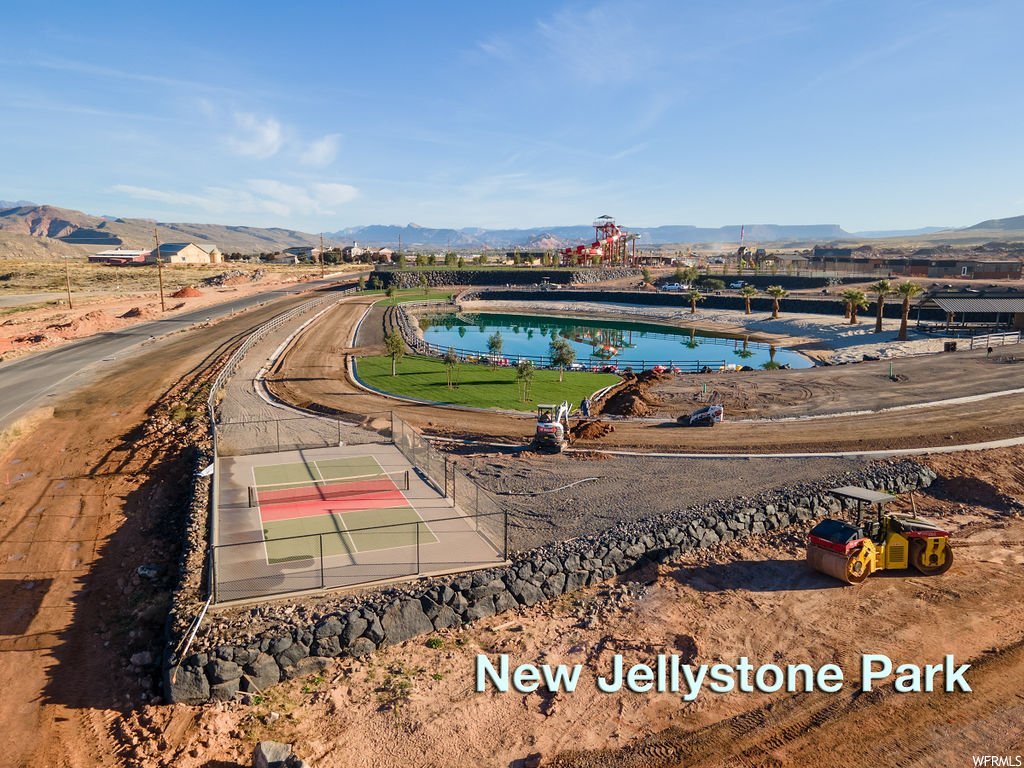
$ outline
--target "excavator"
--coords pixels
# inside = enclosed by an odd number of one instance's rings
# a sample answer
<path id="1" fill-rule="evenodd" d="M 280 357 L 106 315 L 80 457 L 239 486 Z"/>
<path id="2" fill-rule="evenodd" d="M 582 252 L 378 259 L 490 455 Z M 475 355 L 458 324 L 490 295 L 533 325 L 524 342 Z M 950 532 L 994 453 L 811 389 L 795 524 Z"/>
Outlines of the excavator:
<path id="1" fill-rule="evenodd" d="M 533 443 L 536 448 L 561 452 L 568 443 L 570 434 L 569 420 L 570 406 L 566 400 L 559 404 L 537 404 L 537 421 Z"/>
<path id="2" fill-rule="evenodd" d="M 937 523 L 919 517 L 914 515 L 884 513 L 884 505 L 897 499 L 892 495 L 864 488 L 845 486 L 829 491 L 838 498 L 844 512 L 848 502 L 856 502 L 856 517 L 854 523 L 832 518 L 823 520 L 808 533 L 807 562 L 814 569 L 852 585 L 860 584 L 872 573 L 884 570 L 913 568 L 926 575 L 939 575 L 949 570 L 953 563 L 953 552 L 949 542 L 950 534 L 940 528 Z M 864 506 L 876 508 L 875 519 L 866 519 Z"/>

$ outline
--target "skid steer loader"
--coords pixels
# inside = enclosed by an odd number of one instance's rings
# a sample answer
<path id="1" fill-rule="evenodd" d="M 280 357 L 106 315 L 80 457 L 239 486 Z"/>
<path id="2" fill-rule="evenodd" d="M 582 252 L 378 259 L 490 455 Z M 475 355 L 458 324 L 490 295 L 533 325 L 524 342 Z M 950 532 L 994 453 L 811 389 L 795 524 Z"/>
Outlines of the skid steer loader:
<path id="1" fill-rule="evenodd" d="M 885 513 L 883 505 L 897 498 L 888 494 L 852 486 L 846 486 L 829 491 L 839 499 L 844 512 L 848 502 L 856 502 L 855 523 L 830 518 L 822 521 L 809 532 L 807 547 L 807 562 L 812 568 L 850 584 L 859 584 L 876 571 L 913 567 L 925 575 L 938 575 L 948 571 L 953 562 L 950 534 L 931 521 L 911 515 Z M 876 507 L 875 519 L 866 519 L 864 505 Z"/>

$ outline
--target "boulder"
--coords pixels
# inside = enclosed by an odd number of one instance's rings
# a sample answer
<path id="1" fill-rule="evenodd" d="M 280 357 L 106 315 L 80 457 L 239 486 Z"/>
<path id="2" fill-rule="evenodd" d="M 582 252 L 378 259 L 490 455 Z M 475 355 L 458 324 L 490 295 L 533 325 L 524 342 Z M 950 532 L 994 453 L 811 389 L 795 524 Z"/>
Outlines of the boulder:
<path id="1" fill-rule="evenodd" d="M 272 656 L 261 652 L 252 663 L 245 665 L 241 686 L 242 691 L 255 691 L 260 692 L 280 681 L 281 675 L 280 667 Z"/>
<path id="2" fill-rule="evenodd" d="M 180 666 L 175 673 L 173 666 L 168 668 L 165 674 L 165 689 L 169 703 L 197 704 L 209 700 L 210 690 L 209 682 L 202 668 L 193 666 Z"/>
<path id="3" fill-rule="evenodd" d="M 394 603 L 386 609 L 381 620 L 386 642 L 393 644 L 398 644 L 415 636 L 433 631 L 434 627 L 430 620 L 423 611 L 422 605 L 419 600 L 402 600 Z"/>

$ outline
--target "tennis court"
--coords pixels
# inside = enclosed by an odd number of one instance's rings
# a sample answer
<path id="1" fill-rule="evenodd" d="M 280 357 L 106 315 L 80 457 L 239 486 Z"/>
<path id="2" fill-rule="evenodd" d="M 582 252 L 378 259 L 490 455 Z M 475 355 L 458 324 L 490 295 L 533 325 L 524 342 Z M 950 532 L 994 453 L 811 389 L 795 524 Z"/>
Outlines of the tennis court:
<path id="1" fill-rule="evenodd" d="M 317 556 L 346 555 L 413 545 L 433 543 L 437 540 L 420 516 L 407 500 L 403 492 L 409 490 L 409 470 L 388 473 L 374 456 L 354 456 L 257 467 L 253 468 L 254 482 L 249 493 L 251 505 L 259 509 L 269 564 Z M 312 541 L 310 534 L 320 534 L 321 540 Z M 313 544 L 317 545 L 317 552 L 310 551 Z"/>
<path id="2" fill-rule="evenodd" d="M 393 444 L 368 444 L 218 458 L 219 485 L 214 540 L 214 569 L 218 602 L 464 570 L 504 561 L 504 544 L 497 526 L 505 520 L 464 510 L 448 493 L 417 470 Z"/>

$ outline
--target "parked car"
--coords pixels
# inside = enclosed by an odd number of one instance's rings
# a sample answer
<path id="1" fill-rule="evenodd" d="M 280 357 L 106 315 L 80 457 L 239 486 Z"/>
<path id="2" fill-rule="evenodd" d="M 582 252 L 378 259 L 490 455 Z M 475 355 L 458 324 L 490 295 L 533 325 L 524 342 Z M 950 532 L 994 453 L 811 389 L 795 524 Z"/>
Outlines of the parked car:
<path id="1" fill-rule="evenodd" d="M 688 290 L 691 286 L 681 283 L 676 282 L 672 283 L 668 283 L 660 286 L 660 290 L 665 291 L 674 292 L 678 292 Z"/>
<path id="2" fill-rule="evenodd" d="M 746 281 L 741 280 L 737 280 L 729 284 L 729 288 L 737 290 L 741 289 L 747 284 Z"/>

